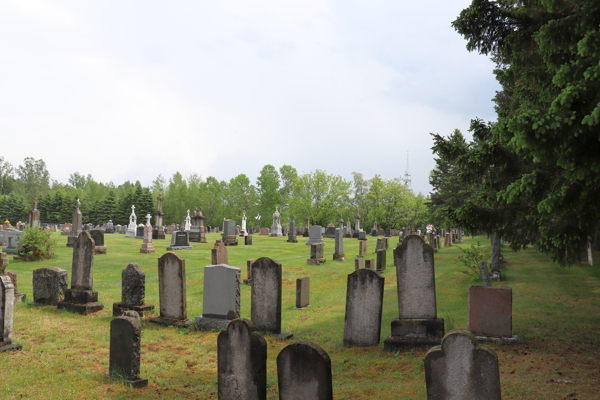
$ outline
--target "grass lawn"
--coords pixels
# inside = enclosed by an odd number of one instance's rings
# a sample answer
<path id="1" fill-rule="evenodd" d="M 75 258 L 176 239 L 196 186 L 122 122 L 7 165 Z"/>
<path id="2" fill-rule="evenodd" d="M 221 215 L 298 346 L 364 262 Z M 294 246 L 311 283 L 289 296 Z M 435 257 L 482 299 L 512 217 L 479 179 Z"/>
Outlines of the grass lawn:
<path id="1" fill-rule="evenodd" d="M 113 303 L 120 301 L 121 271 L 131 262 L 137 262 L 146 273 L 146 302 L 159 308 L 157 258 L 164 254 L 170 238 L 153 241 L 158 253 L 142 255 L 139 251 L 142 240 L 107 233 L 104 238 L 109 254 L 95 256 L 93 272 L 94 286 L 105 309 L 90 316 L 82 316 L 48 307 L 34 307 L 18 303 L 14 316 L 13 341 L 23 345 L 23 351 L 0 353 L 0 399 L 216 399 L 216 333 L 163 327 L 142 322 L 141 376 L 150 380 L 147 389 L 134 390 L 106 378 L 108 367 L 109 330 Z M 398 314 L 395 275 L 391 252 L 398 238 L 391 238 L 386 272 L 381 346 L 368 348 L 344 348 L 337 345 L 343 338 L 347 275 L 353 272 L 359 242 L 355 239 L 345 239 L 346 262 L 332 261 L 334 239 L 325 239 L 326 264 L 318 266 L 306 266 L 310 248 L 304 245 L 306 238 L 298 237 L 299 244 L 286 243 L 286 238 L 272 238 L 255 234 L 252 246 L 229 247 L 229 264 L 242 268 L 242 278 L 246 278 L 246 260 L 266 256 L 274 258 L 283 264 L 283 330 L 295 334 L 291 341 L 279 341 L 267 336 L 268 350 L 268 399 L 278 399 L 276 356 L 288 344 L 298 340 L 311 340 L 323 348 L 332 359 L 334 395 L 335 399 L 425 399 L 423 361 L 424 351 L 396 354 L 383 352 L 383 340 L 390 334 L 390 322 Z M 600 267 L 583 265 L 563 269 L 532 249 L 514 253 L 503 247 L 506 264 L 502 285 L 513 287 L 513 332 L 525 337 L 525 345 L 494 346 L 499 358 L 503 399 L 599 399 L 600 393 Z M 460 252 L 456 247 L 439 250 L 435 255 L 438 316 L 446 320 L 446 330 L 467 328 L 467 288 L 480 283 L 464 273 L 457 259 Z M 186 260 L 188 319 L 202 314 L 203 284 L 203 267 L 211 262 L 210 249 L 219 234 L 207 234 L 208 244 L 192 243 L 194 250 L 177 252 Z M 31 264 L 10 258 L 8 269 L 18 273 L 18 289 L 32 302 L 32 270 L 43 267 L 55 266 L 68 270 L 70 283 L 72 250 L 65 246 L 68 237 L 54 233 L 57 242 L 56 259 Z M 295 279 L 302 276 L 311 276 L 311 307 L 295 311 Z M 241 315 L 250 319 L 250 286 L 242 285 Z M 479 241 L 489 244 L 485 237 L 466 238 L 464 247 Z M 374 259 L 375 239 L 369 237 L 369 251 Z"/>

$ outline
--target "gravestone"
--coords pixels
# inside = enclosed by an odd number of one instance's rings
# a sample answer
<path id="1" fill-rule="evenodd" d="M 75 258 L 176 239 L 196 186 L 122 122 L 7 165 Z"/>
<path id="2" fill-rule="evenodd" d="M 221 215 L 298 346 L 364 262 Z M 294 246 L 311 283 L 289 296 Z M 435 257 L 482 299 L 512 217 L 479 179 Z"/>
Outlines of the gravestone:
<path id="1" fill-rule="evenodd" d="M 116 379 L 123 380 L 127 384 L 134 388 L 142 388 L 148 386 L 148 379 L 140 378 L 141 338 L 141 325 L 138 318 L 127 316 L 121 316 L 111 320 L 110 339 L 109 368 L 109 377 Z"/>
<path id="2" fill-rule="evenodd" d="M 248 234 L 247 219 L 246 215 L 246 211 L 244 210 L 243 212 L 241 229 L 240 236 L 247 236 Z"/>
<path id="3" fill-rule="evenodd" d="M 176 230 L 176 226 L 173 224 L 171 224 L 167 226 L 167 234 L 171 234 Z"/>
<path id="4" fill-rule="evenodd" d="M 66 270 L 55 267 L 47 267 L 34 270 L 33 273 L 33 302 L 27 304 L 32 305 L 51 305 L 56 306 L 63 297 L 68 287 L 68 274 Z"/>
<path id="5" fill-rule="evenodd" d="M 373 237 L 377 237 L 378 235 L 377 225 L 376 221 L 374 221 L 373 226 L 371 232 L 371 234 Z"/>
<path id="6" fill-rule="evenodd" d="M 362 231 L 358 233 L 358 239 L 361 240 L 367 240 L 367 236 L 366 232 Z"/>
<path id="7" fill-rule="evenodd" d="M 67 243 L 67 247 L 73 247 L 74 243 L 78 237 L 82 230 L 82 215 L 80 209 L 80 201 L 78 198 L 76 201 L 76 209 L 72 215 L 72 223 L 70 232 Z"/>
<path id="8" fill-rule="evenodd" d="M 177 253 L 169 252 L 158 259 L 159 298 L 160 302 L 160 316 L 150 319 L 151 322 L 163 325 L 174 325 L 180 327 L 187 327 L 191 322 L 187 317 L 186 279 L 185 268 L 185 261 Z"/>
<path id="9" fill-rule="evenodd" d="M 344 245 L 344 234 L 343 229 L 337 228 L 336 227 L 335 236 L 335 251 L 333 255 L 333 260 L 347 261 L 345 260 Z"/>
<path id="10" fill-rule="evenodd" d="M 326 262 L 326 260 L 324 257 L 324 244 L 314 244 L 312 245 L 311 246 L 311 250 L 310 257 L 307 261 L 307 265 L 319 265 Z"/>
<path id="11" fill-rule="evenodd" d="M 260 235 L 269 235 L 269 228 L 260 228 Z"/>
<path id="12" fill-rule="evenodd" d="M 267 344 L 265 340 L 255 329 L 251 321 L 244 319 L 236 319 L 229 323 L 226 330 L 219 333 L 217 340 L 217 361 L 218 399 L 266 400 L 267 396 Z"/>
<path id="13" fill-rule="evenodd" d="M 135 205 L 131 205 L 132 211 L 132 213 L 130 214 L 128 227 L 127 228 L 126 237 L 135 237 L 136 235 L 137 223 L 137 219 L 136 215 L 134 211 L 135 209 Z"/>
<path id="14" fill-rule="evenodd" d="M 153 246 L 152 241 L 153 232 L 152 234 L 152 226 L 150 222 L 151 218 L 151 214 L 147 214 L 146 219 L 147 217 L 147 222 L 145 226 L 144 225 L 143 242 L 140 248 L 140 253 L 147 254 L 157 252 Z"/>
<path id="15" fill-rule="evenodd" d="M 135 238 L 138 239 L 144 239 L 144 231 L 145 227 L 143 224 L 139 224 L 137 228 L 136 229 L 136 234 Z"/>
<path id="16" fill-rule="evenodd" d="M 17 251 L 20 239 L 23 237 L 23 233 L 19 231 L 4 229 L 4 233 L 7 245 L 3 249 L 4 253 L 13 255 L 17 255 L 18 253 Z"/>
<path id="17" fill-rule="evenodd" d="M 306 243 L 306 245 L 320 244 L 324 244 L 324 242 L 321 236 L 321 227 L 317 225 L 312 225 L 310 228 L 310 234 L 309 239 Z"/>
<path id="18" fill-rule="evenodd" d="M 200 331 L 221 330 L 226 329 L 230 321 L 240 317 L 240 269 L 224 264 L 204 266 L 203 314 L 196 317 L 196 329 Z"/>
<path id="19" fill-rule="evenodd" d="M 272 237 L 281 237 L 283 236 L 282 229 L 280 222 L 280 214 L 278 208 L 280 207 L 276 207 L 276 211 L 273 215 L 273 221 L 270 233 L 271 238 Z"/>
<path id="20" fill-rule="evenodd" d="M 37 208 L 38 200 L 34 199 L 32 203 L 32 210 L 29 212 L 28 217 L 28 223 L 29 227 L 40 226 L 40 212 Z"/>
<path id="21" fill-rule="evenodd" d="M 296 243 L 298 242 L 296 238 L 296 226 L 295 222 L 292 217 L 292 219 L 289 223 L 289 229 L 288 238 L 287 242 L 292 243 Z"/>
<path id="22" fill-rule="evenodd" d="M 98 302 L 98 293 L 93 290 L 92 280 L 93 259 L 95 251 L 95 244 L 88 231 L 83 231 L 79 235 L 74 243 L 73 248 L 71 282 L 71 288 L 66 290 L 64 300 L 57 303 L 57 308 L 84 315 L 102 310 L 104 305 Z"/>
<path id="23" fill-rule="evenodd" d="M 95 255 L 102 254 L 107 254 L 107 246 L 105 246 L 104 241 L 104 233 L 106 233 L 102 231 L 97 229 L 94 229 L 89 231 L 90 235 L 94 241 L 95 243 Z"/>
<path id="24" fill-rule="evenodd" d="M 12 342 L 13 321 L 14 299 L 14 288 L 10 277 L 6 275 L 0 275 L 0 352 L 12 350 L 20 350 L 23 348 L 20 344 Z"/>
<path id="25" fill-rule="evenodd" d="M 157 200 L 156 204 L 155 225 L 153 230 L 152 228 L 152 238 L 159 240 L 165 239 L 165 235 L 163 227 L 164 221 L 164 197 L 161 191 L 158 195 L 156 199 Z"/>
<path id="26" fill-rule="evenodd" d="M 425 356 L 424 362 L 425 376 L 427 391 L 427 398 L 431 400 L 455 400 L 474 399 L 501 400 L 501 392 L 498 362 L 496 354 L 492 349 L 479 345 L 476 338 L 467 331 L 454 330 L 444 336 L 440 346 L 436 346 L 430 349 Z"/>
<path id="27" fill-rule="evenodd" d="M 297 279 L 296 280 L 296 308 L 303 308 L 309 305 L 310 285 L 310 277 L 302 277 Z"/>
<path id="28" fill-rule="evenodd" d="M 136 311 L 142 319 L 148 316 L 154 311 L 155 305 L 145 304 L 145 272 L 140 268 L 138 263 L 131 263 L 121 272 L 121 283 L 122 287 L 121 294 L 121 302 L 113 303 L 113 316 L 120 316 L 125 315 L 126 311 Z"/>
<path id="29" fill-rule="evenodd" d="M 171 245 L 167 247 L 167 251 L 184 250 L 191 250 L 194 248 L 189 245 L 189 232 L 183 231 L 173 231 L 171 238 Z"/>
<path id="30" fill-rule="evenodd" d="M 236 232 L 236 221 L 230 219 L 226 219 L 223 224 L 224 224 L 223 234 L 222 239 L 225 246 L 234 246 L 238 245 L 238 242 Z"/>
<path id="31" fill-rule="evenodd" d="M 396 269 L 399 318 L 395 318 L 391 324 L 391 335 L 384 341 L 384 350 L 389 351 L 410 351 L 411 349 L 424 350 L 439 344 L 444 332 L 444 320 L 437 317 L 436 305 L 435 276 L 433 250 L 419 235 L 408 235 L 396 249 L 396 257 L 395 261 Z"/>
<path id="32" fill-rule="evenodd" d="M 252 264 L 251 314 L 251 320 L 258 330 L 270 332 L 280 339 L 287 339 L 292 337 L 291 333 L 282 332 L 282 265 L 272 258 L 266 257 L 261 257 Z"/>
<path id="33" fill-rule="evenodd" d="M 109 220 L 106 225 L 105 232 L 107 234 L 114 234 L 115 232 L 115 227 L 112 221 L 113 220 Z"/>
<path id="34" fill-rule="evenodd" d="M 303 341 L 299 341 L 286 346 L 277 357 L 277 369 L 279 392 L 279 396 L 280 400 L 333 400 L 331 360 L 327 353 L 319 346 L 311 342 Z"/>
<path id="35" fill-rule="evenodd" d="M 346 306 L 344 329 L 344 345 L 349 346 L 375 346 L 379 344 L 380 340 L 382 313 L 383 305 L 384 285 L 385 279 L 375 272 L 367 269 L 360 269 L 348 275 Z"/>
<path id="36" fill-rule="evenodd" d="M 479 338 L 480 336 L 508 338 L 512 337 L 512 288 L 508 287 L 491 287 L 471 286 L 468 290 L 468 330 L 474 334 Z"/>
<path id="37" fill-rule="evenodd" d="M 13 285 L 14 293 L 14 299 L 15 303 L 18 302 L 25 302 L 26 296 L 24 293 L 20 293 L 18 292 L 17 279 L 17 275 L 15 272 L 11 271 L 6 271 L 6 276 L 7 274 L 10 278 Z"/>
<path id="38" fill-rule="evenodd" d="M 228 263 L 228 249 L 224 245 L 223 241 L 217 240 L 215 244 L 211 250 L 211 264 L 214 265 L 224 264 L 227 265 Z"/>
<path id="39" fill-rule="evenodd" d="M 309 219 L 310 218 L 306 217 L 304 222 L 304 226 L 303 237 L 309 237 L 309 232 L 310 228 Z"/>
<path id="40" fill-rule="evenodd" d="M 386 268 L 387 258 L 387 250 L 383 249 L 379 249 L 381 250 L 377 250 L 376 257 L 376 271 L 382 273 L 384 272 Z"/>
<path id="41" fill-rule="evenodd" d="M 247 260 L 247 279 L 244 280 L 244 284 L 251 284 L 252 282 L 252 266 L 256 260 L 257 259 L 249 259 L 251 260 Z"/>
<path id="42" fill-rule="evenodd" d="M 246 235 L 248 236 L 244 236 L 244 244 L 247 245 L 252 245 L 252 235 Z"/>
<path id="43" fill-rule="evenodd" d="M 8 255 L 4 253 L 0 253 L 0 274 L 3 274 L 6 267 L 8 266 L 9 262 Z"/>
<path id="44" fill-rule="evenodd" d="M 325 232 L 323 236 L 322 237 L 335 239 L 336 227 L 334 226 L 329 226 L 325 228 Z"/>

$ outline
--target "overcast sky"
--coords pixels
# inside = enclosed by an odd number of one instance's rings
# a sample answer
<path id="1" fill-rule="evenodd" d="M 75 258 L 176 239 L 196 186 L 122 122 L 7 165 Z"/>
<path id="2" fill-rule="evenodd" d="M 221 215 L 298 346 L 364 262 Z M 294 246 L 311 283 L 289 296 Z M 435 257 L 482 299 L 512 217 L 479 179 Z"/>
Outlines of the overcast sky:
<path id="1" fill-rule="evenodd" d="M 492 73 L 494 66 L 486 57 L 467 52 L 464 39 L 454 31 L 450 24 L 472 0 L 392 1 L 156 1 L 65 1 L 4 0 L 0 5 L 0 154 L 17 167 L 26 156 L 45 160 L 52 179 L 66 183 L 71 173 L 91 174 L 96 181 L 120 184 L 128 179 L 148 186 L 159 173 L 168 178 L 176 171 L 227 180 L 243 172 L 254 182 L 264 164 L 293 165 L 301 174 L 319 169 L 351 179 L 353 171 L 360 172 L 368 179 L 379 173 L 385 180 L 404 175 L 409 151 L 414 191 L 429 194 L 428 174 L 434 165 L 430 132 L 447 135 L 457 128 L 466 133 L 471 118 L 495 120 L 492 99 L 499 88 Z"/>

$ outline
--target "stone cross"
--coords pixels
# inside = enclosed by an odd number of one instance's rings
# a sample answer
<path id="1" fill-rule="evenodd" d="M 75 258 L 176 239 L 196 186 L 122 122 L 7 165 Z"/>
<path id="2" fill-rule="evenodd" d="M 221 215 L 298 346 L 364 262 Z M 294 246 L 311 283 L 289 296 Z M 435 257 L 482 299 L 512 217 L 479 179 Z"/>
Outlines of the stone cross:
<path id="1" fill-rule="evenodd" d="M 151 215 L 149 214 L 146 215 L 147 223 L 146 225 L 150 225 Z"/>

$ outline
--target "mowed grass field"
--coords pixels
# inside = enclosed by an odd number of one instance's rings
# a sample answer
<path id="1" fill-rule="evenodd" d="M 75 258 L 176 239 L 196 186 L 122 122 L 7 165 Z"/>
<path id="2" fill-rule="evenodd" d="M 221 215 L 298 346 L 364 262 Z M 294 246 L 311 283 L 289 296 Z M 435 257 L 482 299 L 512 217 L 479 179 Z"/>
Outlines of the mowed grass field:
<path id="1" fill-rule="evenodd" d="M 105 306 L 104 310 L 89 316 L 71 314 L 52 307 L 34 307 L 19 303 L 14 312 L 13 341 L 23 345 L 23 351 L 0 353 L 0 399 L 215 399 L 217 395 L 216 362 L 216 333 L 158 326 L 142 322 L 141 376 L 150 380 L 148 388 L 135 390 L 107 378 L 108 364 L 109 332 L 113 303 L 120 301 L 121 271 L 131 262 L 138 262 L 146 274 L 146 302 L 159 308 L 157 260 L 165 251 L 170 239 L 154 241 L 156 254 L 140 254 L 141 241 L 118 234 L 106 234 L 105 239 L 109 254 L 95 256 L 93 270 L 94 287 Z M 280 341 L 268 336 L 268 399 L 278 399 L 276 356 L 286 345 L 299 340 L 312 341 L 323 348 L 332 359 L 334 398 L 339 399 L 425 399 L 423 352 L 389 353 L 383 352 L 383 340 L 390 334 L 390 321 L 398 315 L 395 272 L 391 251 L 399 238 L 391 237 L 385 281 L 384 307 L 380 346 L 367 348 L 345 348 L 339 345 L 343 338 L 347 275 L 354 271 L 354 259 L 358 252 L 358 240 L 345 239 L 346 262 L 332 261 L 334 239 L 325 239 L 326 264 L 307 267 L 309 248 L 301 236 L 297 244 L 286 243 L 286 238 L 272 238 L 255 234 L 252 246 L 229 247 L 229 264 L 241 268 L 242 279 L 247 277 L 246 264 L 247 259 L 269 256 L 283 264 L 283 330 L 295 334 L 291 340 Z M 599 399 L 600 392 L 600 265 L 592 267 L 583 264 L 563 269 L 532 249 L 514 253 L 503 247 L 506 263 L 503 282 L 493 284 L 513 287 L 513 332 L 526 338 L 524 345 L 492 346 L 498 354 L 503 399 Z M 435 254 L 438 316 L 446 319 L 446 330 L 467 328 L 467 288 L 481 283 L 465 273 L 457 258 L 461 252 L 455 247 L 441 249 Z M 203 267 L 211 262 L 210 250 L 219 234 L 207 234 L 208 244 L 192 243 L 193 250 L 178 252 L 186 261 L 188 319 L 202 314 L 203 288 Z M 67 237 L 54 232 L 57 242 L 56 259 L 31 264 L 10 258 L 8 269 L 18 273 L 18 289 L 32 302 L 32 270 L 55 265 L 68 271 L 70 284 L 72 249 L 65 247 Z M 311 277 L 311 307 L 295 310 L 295 279 L 302 276 Z M 241 315 L 250 319 L 250 286 L 242 285 Z M 489 249 L 486 237 L 466 238 L 464 247 L 479 241 Z M 369 237 L 369 252 L 374 258 L 375 238 Z"/>

